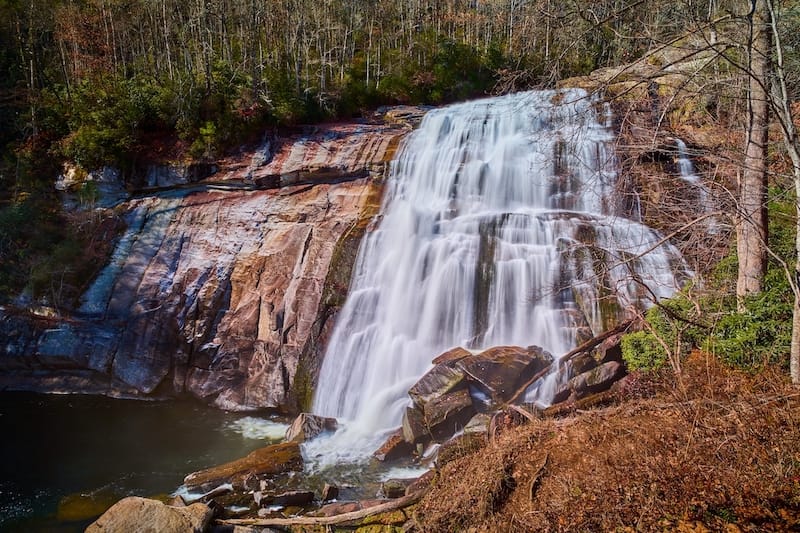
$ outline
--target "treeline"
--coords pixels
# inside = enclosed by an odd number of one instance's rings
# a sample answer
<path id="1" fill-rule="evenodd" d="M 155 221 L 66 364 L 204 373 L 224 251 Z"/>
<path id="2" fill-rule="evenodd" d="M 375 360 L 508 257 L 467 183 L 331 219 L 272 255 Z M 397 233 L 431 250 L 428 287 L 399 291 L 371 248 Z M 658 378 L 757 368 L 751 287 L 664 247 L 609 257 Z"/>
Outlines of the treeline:
<path id="1" fill-rule="evenodd" d="M 304 123 L 357 114 L 363 110 L 390 103 L 441 103 L 490 93 L 551 85 L 559 79 L 637 58 L 655 44 L 704 23 L 725 7 L 721 1 L 607 0 L 466 0 L 99 0 L 0 0 L 0 67 L 5 74 L 0 91 L 3 143 L 7 157 L 16 158 L 14 176 L 20 181 L 26 164 L 66 157 L 89 169 L 109 162 L 125 168 L 153 134 L 175 134 L 187 142 L 192 157 L 208 157 L 272 125 Z"/>
<path id="2" fill-rule="evenodd" d="M 560 79 L 631 61 L 656 47 L 699 29 L 730 12 L 742 19 L 751 5 L 744 0 L 0 0 L 0 179 L 0 295 L 16 295 L 24 287 L 55 302 L 80 293 L 82 283 L 90 278 L 81 259 L 92 246 L 83 220 L 66 220 L 84 215 L 61 212 L 52 184 L 66 160 L 86 170 L 113 164 L 129 177 L 162 147 L 172 157 L 212 159 L 243 142 L 260 138 L 268 128 L 357 116 L 382 104 L 434 104 L 535 87 L 551 87 Z M 800 20 L 800 9 L 788 1 L 778 8 L 795 14 L 782 20 Z M 787 39 L 797 39 L 798 31 L 787 31 Z M 787 55 L 788 61 L 800 62 L 795 53 Z"/>

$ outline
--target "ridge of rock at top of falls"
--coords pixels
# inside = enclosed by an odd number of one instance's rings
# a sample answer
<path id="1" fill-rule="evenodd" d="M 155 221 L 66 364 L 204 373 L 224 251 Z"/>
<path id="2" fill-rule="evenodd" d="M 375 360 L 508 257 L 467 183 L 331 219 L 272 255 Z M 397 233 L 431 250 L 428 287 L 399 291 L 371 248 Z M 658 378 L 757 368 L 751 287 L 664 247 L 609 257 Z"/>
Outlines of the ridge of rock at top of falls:
<path id="1" fill-rule="evenodd" d="M 382 123 L 320 125 L 308 134 L 272 139 L 267 146 L 219 161 L 217 172 L 201 183 L 151 193 L 125 202 L 119 207 L 128 226 L 117 242 L 109 262 L 82 297 L 80 308 L 68 315 L 46 317 L 23 310 L 0 309 L 0 336 L 5 341 L 0 359 L 0 389 L 90 393 L 129 397 L 163 397 L 189 393 L 228 410 L 268 408 L 297 411 L 313 380 L 331 320 L 346 291 L 358 238 L 379 206 L 383 175 L 403 136 L 411 129 L 405 115 L 393 119 L 390 112 Z M 207 185 L 234 182 L 252 186 L 214 188 Z"/>

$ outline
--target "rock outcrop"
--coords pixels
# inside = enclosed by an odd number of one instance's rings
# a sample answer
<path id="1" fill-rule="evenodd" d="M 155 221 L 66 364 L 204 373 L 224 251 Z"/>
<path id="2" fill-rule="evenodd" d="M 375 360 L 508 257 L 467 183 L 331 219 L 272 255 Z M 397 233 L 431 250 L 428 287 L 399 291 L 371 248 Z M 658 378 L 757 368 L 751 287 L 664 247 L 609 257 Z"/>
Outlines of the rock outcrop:
<path id="1" fill-rule="evenodd" d="M 435 366 L 408 391 L 413 403 L 406 411 L 402 424 L 403 439 L 410 444 L 418 444 L 430 441 L 444 442 L 455 433 L 464 429 L 479 411 L 488 411 L 509 401 L 524 384 L 547 369 L 553 362 L 553 356 L 535 345 L 527 348 L 509 346 L 499 346 L 474 354 L 462 348 L 453 349 L 434 359 Z M 383 447 L 391 447 L 391 438 Z"/>
<path id="2" fill-rule="evenodd" d="M 65 392 L 83 392 L 130 396 L 167 396 L 188 393 L 228 410 L 271 408 L 297 412 L 308 402 L 331 320 L 346 294 L 359 238 L 379 206 L 384 170 L 410 125 L 394 123 L 364 124 L 322 126 L 307 135 L 272 139 L 263 147 L 219 162 L 217 172 L 201 182 L 180 188 L 148 193 L 117 208 L 128 223 L 107 266 L 84 294 L 79 309 L 59 319 L 39 317 L 23 312 L 0 310 L 0 336 L 4 341 L 0 367 L 0 388 Z M 175 180 L 148 179 L 148 185 L 172 184 Z"/>
<path id="3" fill-rule="evenodd" d="M 563 405 L 549 408 L 549 412 L 557 412 L 588 396 L 608 390 L 627 373 L 621 355 L 620 340 L 624 332 L 636 325 L 629 321 L 587 341 L 557 362 L 549 352 L 537 346 L 524 347 L 506 346 L 493 347 L 476 354 L 461 348 L 449 350 L 433 360 L 434 366 L 408 391 L 413 404 L 406 409 L 401 426 L 374 455 L 380 460 L 390 460 L 410 455 L 413 447 L 431 442 L 441 443 L 438 453 L 440 460 L 445 462 L 464 450 L 482 445 L 487 435 L 496 430 L 498 416 L 524 419 L 525 411 L 513 406 L 524 402 L 526 390 L 536 390 L 546 380 L 551 383 L 550 396 L 541 400 Z"/>

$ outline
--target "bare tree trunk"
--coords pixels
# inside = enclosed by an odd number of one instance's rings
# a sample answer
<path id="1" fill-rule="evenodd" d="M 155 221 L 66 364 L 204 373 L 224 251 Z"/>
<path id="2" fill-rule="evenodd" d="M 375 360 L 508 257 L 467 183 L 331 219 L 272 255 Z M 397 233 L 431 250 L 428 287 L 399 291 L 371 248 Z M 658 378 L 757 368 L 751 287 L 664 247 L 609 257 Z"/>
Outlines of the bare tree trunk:
<path id="1" fill-rule="evenodd" d="M 767 193 L 767 147 L 769 118 L 768 85 L 769 81 L 771 41 L 767 0 L 753 0 L 750 16 L 749 63 L 749 86 L 747 136 L 743 169 L 739 185 L 739 209 L 737 225 L 737 251 L 739 263 L 737 283 L 737 295 L 741 307 L 743 298 L 748 295 L 761 292 L 764 275 L 766 271 L 767 221 L 766 201 Z"/>
<path id="2" fill-rule="evenodd" d="M 793 178 L 796 194 L 796 233 L 795 250 L 797 255 L 794 273 L 794 279 L 789 279 L 794 295 L 794 302 L 792 324 L 792 337 L 790 351 L 790 374 L 792 382 L 796 385 L 800 385 L 800 143 L 794 123 L 785 77 L 783 48 L 777 28 L 777 23 L 772 0 L 767 0 L 767 5 L 769 12 L 769 22 L 774 40 L 776 89 L 772 101 L 774 110 L 783 135 L 785 146 L 793 166 Z"/>

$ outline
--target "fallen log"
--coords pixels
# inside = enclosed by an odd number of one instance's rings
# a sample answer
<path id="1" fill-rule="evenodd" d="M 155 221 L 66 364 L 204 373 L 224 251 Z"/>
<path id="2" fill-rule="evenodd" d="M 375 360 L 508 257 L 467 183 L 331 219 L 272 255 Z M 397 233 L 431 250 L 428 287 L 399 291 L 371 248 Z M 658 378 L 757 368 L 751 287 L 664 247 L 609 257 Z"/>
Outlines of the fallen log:
<path id="1" fill-rule="evenodd" d="M 615 327 L 593 338 L 588 340 L 566 354 L 558 360 L 559 365 L 562 365 L 577 355 L 581 353 L 592 349 L 607 339 L 615 335 L 623 332 L 629 329 L 637 319 L 630 319 L 621 323 Z"/>
<path id="2" fill-rule="evenodd" d="M 262 526 L 266 527 L 275 526 L 329 525 L 339 525 L 383 513 L 395 511 L 419 503 L 425 491 L 419 491 L 388 502 L 369 508 L 328 517 L 301 516 L 293 518 L 249 519 L 239 519 L 217 520 L 218 524 L 227 525 Z"/>

